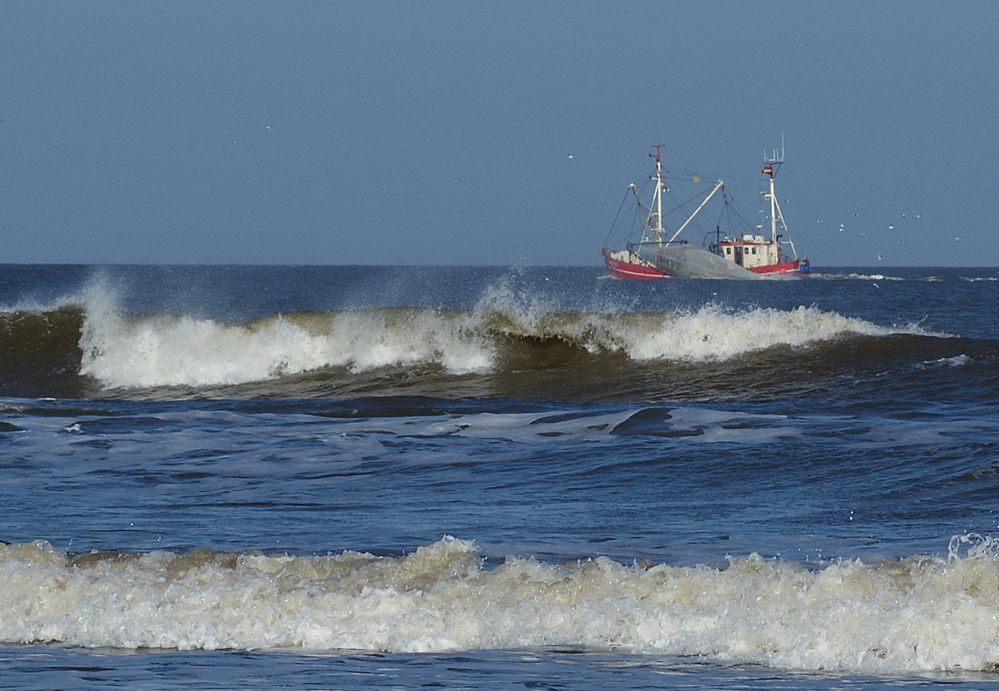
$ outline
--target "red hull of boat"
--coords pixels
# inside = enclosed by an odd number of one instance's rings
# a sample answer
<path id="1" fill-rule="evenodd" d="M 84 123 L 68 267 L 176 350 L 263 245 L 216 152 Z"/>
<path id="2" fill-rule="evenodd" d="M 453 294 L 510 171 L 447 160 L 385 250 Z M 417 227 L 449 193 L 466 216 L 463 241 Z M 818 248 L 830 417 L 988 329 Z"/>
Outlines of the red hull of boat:
<path id="1" fill-rule="evenodd" d="M 772 265 L 749 268 L 754 273 L 766 275 L 777 274 L 798 274 L 809 273 L 810 267 L 807 259 L 805 260 L 795 259 L 795 260 Z"/>
<path id="2" fill-rule="evenodd" d="M 610 275 L 616 278 L 635 280 L 655 280 L 672 278 L 671 275 L 649 265 L 630 262 L 615 258 L 611 256 L 611 251 L 605 248 L 602 253 Z M 772 265 L 749 268 L 751 272 L 760 275 L 785 275 L 800 276 L 810 274 L 810 266 L 807 259 L 797 259 Z"/>
<path id="3" fill-rule="evenodd" d="M 638 264 L 620 260 L 611 257 L 609 250 L 604 249 L 603 252 L 605 263 L 609 272 L 613 277 L 625 279 L 642 280 L 658 280 L 671 277 L 656 268 L 642 264 Z"/>

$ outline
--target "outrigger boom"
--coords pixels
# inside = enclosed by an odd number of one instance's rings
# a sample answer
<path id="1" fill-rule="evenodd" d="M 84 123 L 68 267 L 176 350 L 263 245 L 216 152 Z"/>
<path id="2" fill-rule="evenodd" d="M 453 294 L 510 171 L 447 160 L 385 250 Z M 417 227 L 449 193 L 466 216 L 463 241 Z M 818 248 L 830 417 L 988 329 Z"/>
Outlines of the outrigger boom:
<path id="1" fill-rule="evenodd" d="M 704 207 L 716 193 L 716 192 L 724 187 L 724 182 L 719 179 L 715 183 L 711 191 L 710 192 L 695 210 L 676 231 L 671 237 L 668 242 L 673 243 L 680 234 L 689 224 L 694 218 Z"/>

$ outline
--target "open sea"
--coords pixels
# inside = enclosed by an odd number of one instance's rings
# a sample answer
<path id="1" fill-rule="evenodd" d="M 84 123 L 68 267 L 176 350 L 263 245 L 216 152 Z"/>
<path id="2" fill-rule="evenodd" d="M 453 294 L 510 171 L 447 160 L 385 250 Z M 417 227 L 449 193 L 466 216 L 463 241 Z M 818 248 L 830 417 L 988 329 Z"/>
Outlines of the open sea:
<path id="1" fill-rule="evenodd" d="M 17 687 L 604 688 L 609 687 L 806 689 L 999 684 L 999 268 L 814 268 L 812 277 L 788 280 L 627 282 L 606 278 L 603 268 L 131 266 L 6 265 L 0 276 L 0 685 Z"/>

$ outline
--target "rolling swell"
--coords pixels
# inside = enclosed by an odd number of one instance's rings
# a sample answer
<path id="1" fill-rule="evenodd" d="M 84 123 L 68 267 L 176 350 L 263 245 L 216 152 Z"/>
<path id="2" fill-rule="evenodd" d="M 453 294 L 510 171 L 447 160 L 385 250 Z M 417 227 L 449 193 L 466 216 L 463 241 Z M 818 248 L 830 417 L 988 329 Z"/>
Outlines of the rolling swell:
<path id="1" fill-rule="evenodd" d="M 95 395 L 132 398 L 319 397 L 385 395 L 421 395 L 454 398 L 491 395 L 559 400 L 765 400 L 782 396 L 832 395 L 868 386 L 875 398 L 888 382 L 895 396 L 918 396 L 929 387 L 939 395 L 994 391 L 999 380 L 999 345 L 927 332 L 916 326 L 886 327 L 815 308 L 731 310 L 713 304 L 690 312 L 578 312 L 506 307 L 460 311 L 393 308 L 278 314 L 245 321 L 227 321 L 173 314 L 127 315 L 102 302 L 42 311 L 13 311 L 0 315 L 2 395 L 31 397 Z"/>

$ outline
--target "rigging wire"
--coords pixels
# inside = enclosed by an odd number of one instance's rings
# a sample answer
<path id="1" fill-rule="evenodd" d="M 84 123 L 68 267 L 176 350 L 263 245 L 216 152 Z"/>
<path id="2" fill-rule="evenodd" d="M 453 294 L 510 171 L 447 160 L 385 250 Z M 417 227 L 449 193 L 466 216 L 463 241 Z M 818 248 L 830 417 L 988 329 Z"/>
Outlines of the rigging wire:
<path id="1" fill-rule="evenodd" d="M 711 192 L 711 190 L 698 192 L 698 193 L 687 199 L 665 212 L 664 215 L 685 209 L 684 207 L 691 205 L 698 200 Z"/>
<path id="2" fill-rule="evenodd" d="M 634 192 L 634 184 L 632 183 L 626 190 L 616 214 L 607 235 L 605 239 L 605 246 L 608 246 L 612 234 L 616 226 L 622 210 L 628 198 L 628 192 Z"/>
<path id="3" fill-rule="evenodd" d="M 754 229 L 754 225 L 745 218 L 734 205 L 734 200 L 726 194 L 724 197 L 725 206 L 730 217 L 734 216 L 737 220 L 745 229 L 752 230 Z"/>
<path id="4" fill-rule="evenodd" d="M 734 206 L 734 200 L 728 192 L 727 188 L 723 186 L 722 191 L 723 207 L 719 214 L 716 228 L 721 225 L 722 218 L 725 217 L 725 226 L 734 229 L 740 227 L 747 231 L 754 231 L 755 226 Z M 633 193 L 636 203 L 635 215 L 632 219 L 631 228 L 632 233 L 638 222 L 639 211 L 647 216 L 648 212 L 642 202 L 642 198 L 651 183 L 647 182 L 640 187 L 635 183 L 631 183 L 626 191 L 607 236 L 605 244 L 609 242 L 617 227 L 629 192 Z M 663 209 L 663 218 L 682 212 L 697 203 L 705 196 L 710 193 L 710 189 L 697 193 L 667 209 Z M 690 182 L 694 173 L 689 175 L 679 176 L 663 175 L 664 179 Z M 703 225 L 693 218 L 690 223 L 692 229 L 703 231 Z M 675 173 L 680 171 L 663 169 L 666 172 Z M 669 195 L 672 201 L 674 195 Z"/>
<path id="5" fill-rule="evenodd" d="M 663 172 L 663 178 L 675 181 L 689 182 L 695 177 L 705 181 L 712 179 L 723 179 L 727 181 L 754 182 L 758 180 L 758 177 L 741 176 L 731 175 L 711 175 L 701 172 L 676 169 L 668 169 L 664 167 Z"/>

